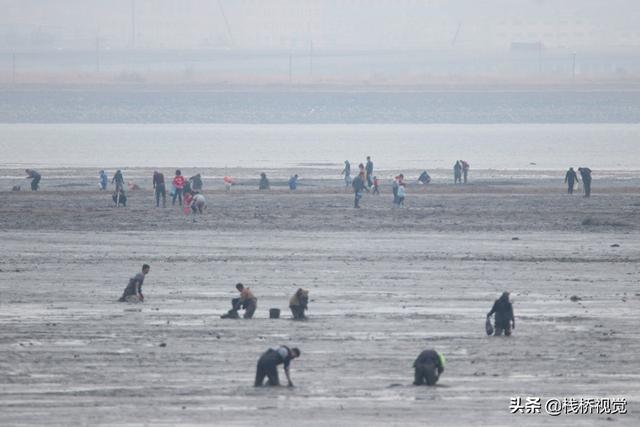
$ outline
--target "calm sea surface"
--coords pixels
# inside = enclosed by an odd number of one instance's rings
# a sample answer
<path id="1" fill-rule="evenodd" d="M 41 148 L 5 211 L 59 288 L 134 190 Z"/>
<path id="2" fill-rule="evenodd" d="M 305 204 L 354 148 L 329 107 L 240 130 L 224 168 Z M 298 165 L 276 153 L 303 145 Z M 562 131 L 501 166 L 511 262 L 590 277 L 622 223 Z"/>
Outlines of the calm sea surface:
<path id="1" fill-rule="evenodd" d="M 450 168 L 457 159 L 466 159 L 474 169 L 535 170 L 562 170 L 570 166 L 588 166 L 592 169 L 629 171 L 640 169 L 640 124 L 576 124 L 422 125 L 395 124 L 375 125 L 329 125 L 179 124 L 0 124 L 0 167 L 32 167 L 36 168 L 71 167 L 119 168 L 138 167 L 186 167 L 309 168 L 340 165 L 347 158 L 355 168 L 369 154 L 379 169 L 419 169 Z"/>

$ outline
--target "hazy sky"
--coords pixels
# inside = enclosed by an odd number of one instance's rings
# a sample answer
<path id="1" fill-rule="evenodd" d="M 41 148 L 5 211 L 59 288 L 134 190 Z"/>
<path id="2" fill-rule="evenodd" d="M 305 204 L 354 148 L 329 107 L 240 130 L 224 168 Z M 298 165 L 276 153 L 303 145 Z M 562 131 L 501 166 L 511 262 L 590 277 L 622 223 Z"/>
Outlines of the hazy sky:
<path id="1" fill-rule="evenodd" d="M 106 48 L 194 49 L 213 48 L 260 50 L 279 49 L 305 49 L 312 44 L 315 49 L 335 50 L 413 49 L 418 48 L 448 49 L 454 46 L 470 49 L 507 49 L 514 42 L 542 42 L 546 48 L 595 50 L 640 48 L 640 1 L 636 0 L 217 0 L 0 0 L 0 49 L 92 49 L 98 36 Z"/>

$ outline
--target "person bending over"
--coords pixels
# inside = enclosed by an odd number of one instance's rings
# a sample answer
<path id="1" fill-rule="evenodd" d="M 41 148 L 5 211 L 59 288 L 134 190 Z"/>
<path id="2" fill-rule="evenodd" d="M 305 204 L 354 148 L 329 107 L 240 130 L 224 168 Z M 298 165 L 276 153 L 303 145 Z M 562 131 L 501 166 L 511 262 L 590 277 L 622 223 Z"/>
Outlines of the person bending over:
<path id="1" fill-rule="evenodd" d="M 294 319 L 298 320 L 302 320 L 306 319 L 305 312 L 307 308 L 308 302 L 308 297 L 309 291 L 299 288 L 293 296 L 291 297 L 289 306 L 291 310 Z"/>
<path id="2" fill-rule="evenodd" d="M 121 302 L 144 302 L 144 297 L 141 291 L 142 287 L 145 277 L 150 271 L 150 267 L 147 263 L 142 266 L 142 271 L 131 278 L 121 297 L 118 301 Z"/>
<path id="3" fill-rule="evenodd" d="M 268 377 L 268 386 L 280 386 L 278 377 L 277 366 L 283 364 L 289 388 L 294 386 L 291 380 L 289 368 L 291 360 L 300 357 L 301 353 L 298 348 L 294 348 L 290 349 L 286 346 L 278 346 L 280 347 L 268 349 L 265 353 L 264 352 L 258 360 L 254 387 L 259 387 L 263 385 L 265 377 Z"/>
<path id="4" fill-rule="evenodd" d="M 239 298 L 233 298 L 231 302 L 232 308 L 225 314 L 220 317 L 223 318 L 239 318 L 238 312 L 242 307 L 245 310 L 243 318 L 247 319 L 251 319 L 257 307 L 257 298 L 254 296 L 249 287 L 244 287 L 243 283 L 237 283 L 236 288 L 240 293 Z"/>
<path id="5" fill-rule="evenodd" d="M 415 371 L 414 385 L 421 385 L 425 384 L 429 386 L 435 385 L 439 379 L 439 376 L 443 373 L 445 361 L 443 356 L 435 350 L 429 349 L 421 352 L 414 362 L 413 366 Z"/>

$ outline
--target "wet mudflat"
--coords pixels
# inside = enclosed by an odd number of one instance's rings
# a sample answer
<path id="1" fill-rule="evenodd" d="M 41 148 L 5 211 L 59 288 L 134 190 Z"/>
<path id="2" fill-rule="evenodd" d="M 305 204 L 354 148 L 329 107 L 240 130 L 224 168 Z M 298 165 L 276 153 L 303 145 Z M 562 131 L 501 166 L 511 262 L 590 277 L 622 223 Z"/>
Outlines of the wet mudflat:
<path id="1" fill-rule="evenodd" d="M 639 200 L 635 191 L 601 189 L 590 201 L 553 190 L 522 188 L 499 192 L 488 186 L 462 190 L 413 191 L 404 210 L 391 210 L 388 193 L 379 198 L 365 197 L 361 211 L 350 209 L 351 195 L 330 189 L 291 194 L 278 188 L 267 195 L 252 191 L 206 192 L 210 210 L 196 222 L 179 214 L 178 208 L 154 209 L 149 192 L 136 193 L 127 209 L 111 209 L 106 196 L 92 191 L 25 193 L 4 193 L 0 214 L 0 410 L 3 425 L 161 424 L 278 425 L 294 422 L 304 425 L 605 425 L 637 425 L 640 408 L 639 276 L 640 271 Z M 627 398 L 628 415 L 510 415 L 509 404 L 513 396 Z M 253 389 L 256 358 L 268 347 L 280 344 L 300 346 L 303 356 L 292 363 L 293 389 Z M 484 316 L 501 291 L 510 289 L 517 318 L 515 334 L 509 339 L 484 336 Z M 448 362 L 439 387 L 412 387 L 412 360 L 428 346 L 443 352 Z M 221 320 L 238 280 L 250 286 L 259 300 L 255 320 Z M 126 283 L 144 261 L 152 265 L 144 286 L 146 302 L 140 306 L 115 303 Z M 309 321 L 291 322 L 286 302 L 298 286 L 310 289 Z M 270 307 L 282 308 L 283 319 L 267 319 Z"/>

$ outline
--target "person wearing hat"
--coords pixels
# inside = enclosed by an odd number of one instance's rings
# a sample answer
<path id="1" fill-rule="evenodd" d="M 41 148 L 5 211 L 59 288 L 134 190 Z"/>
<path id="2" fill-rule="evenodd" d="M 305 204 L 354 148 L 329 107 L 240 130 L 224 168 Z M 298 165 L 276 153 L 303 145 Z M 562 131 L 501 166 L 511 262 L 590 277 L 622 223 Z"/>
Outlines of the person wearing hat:
<path id="1" fill-rule="evenodd" d="M 421 385 L 425 384 L 429 386 L 432 386 L 436 384 L 444 370 L 445 360 L 443 355 L 432 349 L 427 349 L 420 353 L 414 362 L 413 366 L 415 371 L 414 385 Z"/>
<path id="2" fill-rule="evenodd" d="M 265 377 L 268 377 L 268 386 L 280 386 L 278 377 L 277 366 L 283 364 L 289 388 L 294 386 L 291 380 L 290 375 L 289 368 L 291 360 L 300 357 L 301 353 L 298 348 L 289 349 L 289 347 L 283 345 L 276 348 L 271 348 L 261 355 L 258 361 L 255 381 L 254 386 L 259 387 L 263 385 Z"/>
<path id="3" fill-rule="evenodd" d="M 509 299 L 510 293 L 506 291 L 494 302 L 492 309 L 487 315 L 488 318 L 495 313 L 495 329 L 494 336 L 501 336 L 503 331 L 505 336 L 510 336 L 512 329 L 515 329 L 515 321 L 512 304 Z"/>

